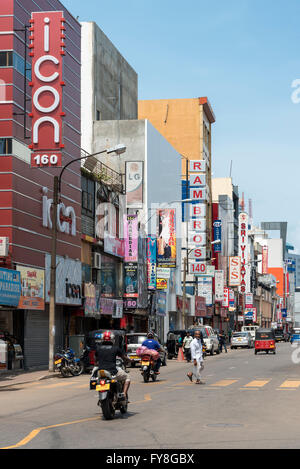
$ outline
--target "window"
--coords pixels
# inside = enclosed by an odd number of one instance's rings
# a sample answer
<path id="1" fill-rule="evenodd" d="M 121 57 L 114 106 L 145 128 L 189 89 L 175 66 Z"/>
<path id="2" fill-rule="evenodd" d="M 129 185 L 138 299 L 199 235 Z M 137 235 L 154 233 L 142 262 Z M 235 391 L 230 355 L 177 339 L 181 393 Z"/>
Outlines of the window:
<path id="1" fill-rule="evenodd" d="M 10 138 L 0 138 L 0 155 L 8 155 L 12 154 L 12 139 Z"/>
<path id="2" fill-rule="evenodd" d="M 96 112 L 96 120 L 99 121 L 101 120 L 101 113 L 98 109 Z"/>
<path id="3" fill-rule="evenodd" d="M 13 55 L 12 51 L 0 51 L 0 67 L 11 67 L 13 64 Z"/>
<path id="4" fill-rule="evenodd" d="M 94 181 L 84 176 L 82 176 L 82 213 L 87 216 L 94 217 L 95 202 L 94 201 L 95 196 L 94 189 L 95 184 Z"/>

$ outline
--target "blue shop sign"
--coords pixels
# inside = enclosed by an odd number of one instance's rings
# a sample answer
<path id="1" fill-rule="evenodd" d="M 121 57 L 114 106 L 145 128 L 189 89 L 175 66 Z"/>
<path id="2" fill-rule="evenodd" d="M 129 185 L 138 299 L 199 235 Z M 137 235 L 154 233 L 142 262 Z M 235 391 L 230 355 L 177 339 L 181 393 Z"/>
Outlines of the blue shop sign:
<path id="1" fill-rule="evenodd" d="M 13 306 L 17 307 L 18 306 L 21 294 L 21 281 L 20 272 L 14 270 L 4 269 L 0 268 L 0 305 L 5 306 Z"/>
<path id="2" fill-rule="evenodd" d="M 221 240 L 222 238 L 222 221 L 220 220 L 216 220 L 213 222 L 214 240 L 214 241 Z M 222 247 L 221 243 L 216 243 L 215 245 L 214 243 L 213 249 L 215 253 L 220 252 L 222 252 Z"/>

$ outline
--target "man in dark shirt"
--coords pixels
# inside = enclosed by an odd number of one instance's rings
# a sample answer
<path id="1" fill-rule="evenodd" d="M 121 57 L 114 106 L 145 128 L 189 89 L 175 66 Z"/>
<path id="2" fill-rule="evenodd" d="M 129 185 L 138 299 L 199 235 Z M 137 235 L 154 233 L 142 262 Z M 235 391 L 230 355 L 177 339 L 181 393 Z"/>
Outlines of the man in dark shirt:
<path id="1" fill-rule="evenodd" d="M 103 335 L 102 344 L 96 346 L 96 359 L 99 369 L 108 371 L 119 381 L 124 385 L 123 392 L 128 399 L 128 391 L 130 384 L 130 378 L 128 373 L 121 369 L 117 369 L 116 365 L 116 361 L 117 357 L 121 357 L 124 361 L 128 361 L 127 357 L 120 348 L 116 345 L 114 345 L 114 335 L 111 331 L 106 331 Z"/>

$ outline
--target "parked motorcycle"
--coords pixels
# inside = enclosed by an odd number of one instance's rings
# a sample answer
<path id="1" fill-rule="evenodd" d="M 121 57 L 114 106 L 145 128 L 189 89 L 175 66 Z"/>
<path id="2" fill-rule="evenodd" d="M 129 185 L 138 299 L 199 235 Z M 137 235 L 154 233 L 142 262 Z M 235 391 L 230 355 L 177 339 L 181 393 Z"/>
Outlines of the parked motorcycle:
<path id="1" fill-rule="evenodd" d="M 156 362 L 151 355 L 145 354 L 141 356 L 141 373 L 143 377 L 145 383 L 148 383 L 151 376 L 152 381 L 155 382 L 157 377 L 156 373 L 155 372 L 155 368 Z"/>
<path id="2" fill-rule="evenodd" d="M 68 350 L 63 350 L 59 352 L 55 355 L 54 360 L 55 371 L 59 371 L 63 377 L 67 377 L 70 375 L 74 376 L 78 376 L 83 373 L 84 368 L 83 361 L 79 358 L 75 357 L 75 352 L 71 349 L 66 349 Z"/>

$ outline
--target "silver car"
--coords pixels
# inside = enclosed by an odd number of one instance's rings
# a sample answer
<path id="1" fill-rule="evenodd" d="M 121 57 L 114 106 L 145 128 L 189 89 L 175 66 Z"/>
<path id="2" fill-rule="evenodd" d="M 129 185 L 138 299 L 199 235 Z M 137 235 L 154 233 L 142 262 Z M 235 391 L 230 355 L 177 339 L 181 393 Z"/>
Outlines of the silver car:
<path id="1" fill-rule="evenodd" d="M 127 349 L 127 355 L 131 362 L 131 366 L 133 367 L 137 364 L 140 364 L 140 357 L 136 353 L 137 348 L 139 348 L 147 338 L 147 333 L 126 333 Z M 162 366 L 167 366 L 167 349 L 161 345 L 163 351 L 159 352 L 162 364 Z M 160 342 L 157 335 L 154 333 L 154 338 L 158 343 Z"/>
<path id="2" fill-rule="evenodd" d="M 253 348 L 254 344 L 253 338 L 249 332 L 234 332 L 231 338 L 231 349 L 237 349 L 238 347 L 247 348 Z"/>

